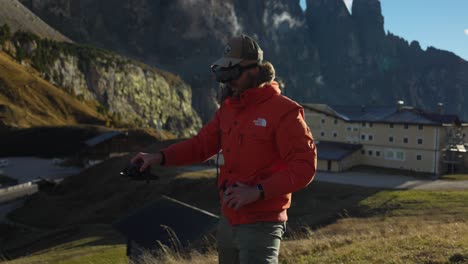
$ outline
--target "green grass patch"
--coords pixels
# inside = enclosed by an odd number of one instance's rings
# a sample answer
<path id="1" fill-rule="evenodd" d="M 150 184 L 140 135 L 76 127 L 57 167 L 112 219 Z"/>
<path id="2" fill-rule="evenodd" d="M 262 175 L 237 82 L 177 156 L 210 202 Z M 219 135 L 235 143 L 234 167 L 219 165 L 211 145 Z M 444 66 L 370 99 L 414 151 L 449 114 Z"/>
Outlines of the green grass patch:
<path id="1" fill-rule="evenodd" d="M 468 196 L 468 192 L 458 191 L 422 191 L 416 190 L 394 191 L 385 190 L 374 194 L 359 202 L 356 214 L 345 217 L 330 225 L 310 232 L 306 239 L 286 241 L 281 252 L 281 263 L 355 263 L 360 264 L 383 263 L 468 263 L 468 222 L 468 207 L 466 203 Z"/>
<path id="2" fill-rule="evenodd" d="M 12 247 L 4 253 L 6 259 L 6 255 L 12 260 L 5 262 L 14 264 L 27 263 L 126 263 L 126 248 L 125 241 L 110 225 L 85 225 L 80 227 L 72 227 L 56 230 L 43 230 L 29 231 L 28 235 L 24 230 L 17 230 L 17 235 L 8 240 L 6 245 Z"/>
<path id="3" fill-rule="evenodd" d="M 467 224 L 445 224 L 439 225 L 424 223 L 419 224 L 415 221 L 401 220 L 397 221 L 390 221 L 372 222 L 364 220 L 352 220 L 342 221 L 336 225 L 347 225 L 352 231 L 345 235 L 325 231 L 312 234 L 308 239 L 295 241 L 285 241 L 280 256 L 280 263 L 342 263 L 363 264 L 386 263 L 412 264 L 429 263 L 467 263 L 468 259 L 468 239 L 461 234 L 466 234 L 468 228 Z"/>
<path id="4" fill-rule="evenodd" d="M 127 263 L 126 250 L 126 244 L 114 245 L 79 245 L 89 243 L 89 239 L 83 241 L 75 241 L 71 243 L 58 246 L 58 247 L 35 253 L 32 255 L 15 260 L 3 262 L 7 264 L 19 264 L 42 263 L 72 264 L 85 263 L 106 263 L 110 264 L 117 263 Z"/>
<path id="5" fill-rule="evenodd" d="M 449 174 L 447 175 L 443 175 L 443 176 L 439 178 L 443 180 L 458 181 L 468 181 L 468 174 Z"/>
<path id="6" fill-rule="evenodd" d="M 468 217 L 468 208 L 467 204 L 468 198 L 468 192 L 464 191 L 433 191 L 411 190 L 405 191 L 383 191 L 367 198 L 359 203 L 360 209 L 360 213 L 367 216 L 417 216 L 426 217 L 434 215 L 447 215 L 464 217 Z"/>

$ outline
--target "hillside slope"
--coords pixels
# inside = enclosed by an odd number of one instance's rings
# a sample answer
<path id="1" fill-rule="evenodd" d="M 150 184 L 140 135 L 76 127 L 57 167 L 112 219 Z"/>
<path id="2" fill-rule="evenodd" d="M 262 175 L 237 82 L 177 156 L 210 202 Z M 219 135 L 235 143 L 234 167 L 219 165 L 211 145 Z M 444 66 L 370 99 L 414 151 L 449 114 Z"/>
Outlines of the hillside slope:
<path id="1" fill-rule="evenodd" d="M 288 231 L 282 244 L 280 256 L 281 263 L 353 263 L 357 264 L 392 263 L 466 263 L 468 243 L 466 236 L 468 225 L 465 220 L 468 214 L 468 209 L 465 205 L 468 193 L 461 191 L 451 191 L 385 190 L 320 182 L 313 182 L 310 186 L 294 195 L 294 202 L 289 211 Z M 6 227 L 0 234 L 0 246 L 5 245 L 5 256 L 15 260 L 6 263 L 128 263 L 124 253 L 125 238 L 120 237 L 110 224 L 126 211 L 130 212 L 153 200 L 163 193 L 180 200 L 218 214 L 217 192 L 214 186 L 215 170 L 185 173 L 177 175 L 176 180 L 170 181 L 169 176 L 175 172 L 153 169 L 162 177 L 158 183 L 132 182 L 115 174 L 129 157 L 123 157 L 105 162 L 82 173 L 68 178 L 53 190 L 39 193 L 28 199 L 26 206 L 14 212 L 10 218 L 17 222 L 37 228 L 30 230 L 13 229 Z M 175 252 L 169 249 L 155 259 L 136 263 L 217 263 L 215 246 L 211 243 L 213 251 L 189 252 Z M 152 151 L 166 143 L 158 143 L 145 150 Z M 197 244 L 189 250 L 198 250 Z M 188 225 L 194 224 L 187 220 Z"/>
<path id="2" fill-rule="evenodd" d="M 37 35 L 42 38 L 46 38 L 58 41 L 71 42 L 71 40 L 63 35 L 59 32 L 50 26 L 25 7 L 17 0 L 1 0 L 0 17 L 0 25 L 6 24 L 10 25 L 13 32 L 19 31 L 24 31 L 31 32 Z"/>
<path id="3" fill-rule="evenodd" d="M 173 175 L 176 173 L 175 169 L 169 168 L 163 169 L 156 167 L 152 169 L 152 173 L 160 176 L 160 180 L 156 182 L 132 181 L 118 174 L 127 165 L 132 155 L 127 155 L 121 157 L 109 159 L 102 163 L 83 171 L 79 174 L 68 177 L 55 188 L 49 192 L 40 192 L 29 199 L 27 203 L 12 216 L 19 222 L 42 228 L 59 228 L 77 224 L 96 223 L 109 224 L 122 214 L 133 208 L 138 208 L 149 202 L 158 198 L 163 193 L 171 192 L 169 184 Z M 167 141 L 157 142 L 148 148 L 139 150 L 147 152 L 154 152 L 176 141 L 169 140 Z M 216 201 L 216 190 L 212 189 L 213 201 Z M 47 207 L 42 206 L 47 203 Z"/>
<path id="4" fill-rule="evenodd" d="M 82 102 L 61 89 L 54 86 L 40 77 L 36 71 L 30 68 L 20 65 L 4 52 L 0 52 L 0 125 L 15 127 L 26 127 L 50 125 L 50 126 L 57 125 L 88 124 L 105 124 L 105 117 L 97 112 L 97 103 L 92 101 L 86 102 Z"/>
<path id="5" fill-rule="evenodd" d="M 150 67 L 140 62 L 126 58 L 115 53 L 89 46 L 43 39 L 29 32 L 22 32 L 10 33 L 9 25 L 0 25 L 0 48 L 22 65 L 29 65 L 38 71 L 41 77 L 73 96 L 84 101 L 99 101 L 98 112 L 107 115 L 117 123 L 129 127 L 138 127 L 163 129 L 182 137 L 187 137 L 195 134 L 201 126 L 201 121 L 198 115 L 191 106 L 192 93 L 190 87 L 178 76 L 157 68 Z"/>

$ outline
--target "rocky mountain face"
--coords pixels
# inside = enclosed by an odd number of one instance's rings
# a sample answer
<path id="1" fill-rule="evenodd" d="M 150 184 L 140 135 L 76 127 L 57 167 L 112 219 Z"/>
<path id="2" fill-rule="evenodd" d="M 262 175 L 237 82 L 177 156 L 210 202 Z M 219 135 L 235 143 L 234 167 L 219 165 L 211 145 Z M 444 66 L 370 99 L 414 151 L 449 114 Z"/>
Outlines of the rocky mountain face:
<path id="1" fill-rule="evenodd" d="M 192 86 L 193 96 L 192 104 L 204 121 L 208 121 L 216 107 L 217 84 L 213 80 L 209 68 L 210 63 L 222 54 L 223 46 L 228 37 L 241 33 L 250 35 L 257 39 L 265 52 L 265 58 L 275 64 L 277 75 L 283 84 L 285 94 L 301 102 L 316 102 L 332 104 L 388 105 L 402 99 L 408 104 L 435 112 L 438 101 L 444 103 L 447 113 L 456 113 L 467 120 L 468 114 L 466 103 L 468 95 L 468 63 L 454 54 L 431 47 L 423 51 L 417 42 L 409 43 L 400 37 L 384 32 L 384 22 L 379 0 L 354 0 L 351 15 L 341 0 L 308 0 L 306 13 L 302 11 L 297 0 L 228 0 L 224 1 L 200 0 L 21 0 L 25 5 L 54 27 L 75 41 L 111 49 L 178 74 Z"/>
<path id="2" fill-rule="evenodd" d="M 97 102 L 93 101 L 88 101 L 84 102 L 69 94 L 39 77 L 36 71 L 28 67 L 22 65 L 0 50 L 0 131 L 8 130 L 11 128 L 22 128 L 52 126 L 71 126 L 81 124 L 98 125 L 102 126 L 112 121 L 97 111 Z M 2 148 L 2 154 L 6 153 L 7 146 L 5 144 L 8 140 L 0 135 Z M 18 144 L 11 149 L 18 148 Z"/>
<path id="3" fill-rule="evenodd" d="M 187 137 L 196 133 L 201 126 L 201 120 L 191 106 L 191 88 L 178 77 L 172 74 L 123 57 L 114 53 L 90 47 L 68 43 L 42 39 L 31 33 L 17 32 L 10 36 L 4 32 L 9 32 L 8 27 L 4 26 L 0 28 L 0 49 L 6 52 L 23 65 L 34 67 L 44 79 L 56 86 L 61 88 L 77 99 L 84 102 L 93 101 L 101 103 L 96 106 L 97 112 L 110 115 L 120 124 L 126 124 L 130 126 L 149 127 L 168 130 L 179 136 Z"/>

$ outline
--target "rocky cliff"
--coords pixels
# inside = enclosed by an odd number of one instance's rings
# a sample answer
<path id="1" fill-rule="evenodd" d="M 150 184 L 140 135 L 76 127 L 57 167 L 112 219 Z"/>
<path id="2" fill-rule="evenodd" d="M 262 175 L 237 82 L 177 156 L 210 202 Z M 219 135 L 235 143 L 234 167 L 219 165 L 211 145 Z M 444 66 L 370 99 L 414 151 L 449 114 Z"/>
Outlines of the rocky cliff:
<path id="1" fill-rule="evenodd" d="M 103 126 L 108 122 L 113 122 L 103 114 L 97 111 L 97 102 L 92 100 L 84 102 L 69 94 L 59 88 L 54 86 L 40 77 L 37 72 L 30 68 L 20 64 L 0 50 L 0 132 L 7 128 L 22 128 L 50 126 L 61 126 L 83 124 L 99 125 Z M 5 138 L 2 138 L 3 142 L 1 143 L 2 155 L 6 154 Z M 20 146 L 16 145 L 16 149 Z"/>
<path id="2" fill-rule="evenodd" d="M 215 98 L 217 87 L 210 75 L 209 66 L 222 52 L 227 37 L 243 32 L 256 38 L 264 50 L 266 59 L 272 61 L 284 85 L 286 94 L 299 101 L 338 104 L 391 104 L 400 99 L 409 104 L 431 111 L 435 110 L 437 103 L 442 102 L 447 106 L 446 112 L 455 113 L 468 119 L 468 109 L 466 105 L 468 81 L 468 63 L 453 53 L 432 48 L 423 51 L 417 42 L 410 43 L 384 30 L 384 22 L 379 0 L 354 0 L 351 15 L 341 0 L 308 0 L 306 13 L 302 11 L 297 0 L 231 0 L 223 1 L 201 0 L 98 0 L 22 0 L 30 9 L 73 40 L 111 49 L 140 59 L 147 63 L 178 73 L 191 85 L 194 93 L 193 105 L 201 114 L 203 121 L 207 121 L 216 107 Z"/>
<path id="3" fill-rule="evenodd" d="M 172 74 L 126 58 L 111 52 L 90 47 L 73 44 L 42 39 L 31 33 L 17 32 L 7 38 L 3 37 L 0 47 L 23 65 L 30 65 L 37 69 L 43 78 L 82 101 L 96 101 L 100 103 L 97 107 L 97 112 L 109 114 L 120 124 L 126 124 L 130 126 L 149 127 L 168 130 L 177 135 L 185 137 L 195 134 L 201 126 L 201 120 L 191 106 L 191 88 L 178 77 Z M 4 25 L 0 31 L 0 35 L 6 36 L 2 32 L 6 32 Z"/>

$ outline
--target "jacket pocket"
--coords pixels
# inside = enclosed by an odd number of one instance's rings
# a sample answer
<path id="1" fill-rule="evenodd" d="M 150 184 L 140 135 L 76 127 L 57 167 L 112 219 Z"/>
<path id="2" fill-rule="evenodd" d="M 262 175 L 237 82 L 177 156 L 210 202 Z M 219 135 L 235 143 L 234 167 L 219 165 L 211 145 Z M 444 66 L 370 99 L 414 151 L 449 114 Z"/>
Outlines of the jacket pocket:
<path id="1" fill-rule="evenodd" d="M 261 127 L 256 127 L 254 126 L 244 132 L 244 135 L 248 138 L 254 142 L 257 141 L 261 143 L 261 142 L 268 141 L 274 141 L 273 136 L 267 128 Z"/>
<path id="2" fill-rule="evenodd" d="M 272 133 L 268 129 L 261 127 L 254 127 L 256 126 L 250 128 L 243 131 L 242 134 L 244 140 L 242 142 L 243 148 L 248 151 L 256 152 L 259 154 L 273 151 L 275 144 L 275 139 Z"/>

